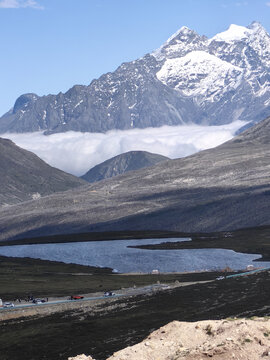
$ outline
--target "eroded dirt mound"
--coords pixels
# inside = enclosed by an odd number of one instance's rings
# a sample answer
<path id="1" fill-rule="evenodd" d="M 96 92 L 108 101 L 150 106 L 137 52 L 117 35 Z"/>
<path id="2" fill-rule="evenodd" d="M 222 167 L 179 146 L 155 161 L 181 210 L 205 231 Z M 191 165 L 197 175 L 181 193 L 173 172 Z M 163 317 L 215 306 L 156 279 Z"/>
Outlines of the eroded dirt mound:
<path id="1" fill-rule="evenodd" d="M 68 360 L 96 360 L 91 357 L 92 356 L 87 356 L 84 354 L 80 354 L 82 355 L 79 355 L 75 357 L 69 357 Z"/>
<path id="2" fill-rule="evenodd" d="M 193 360 L 199 360 L 211 358 L 218 360 L 232 359 L 237 360 L 254 360 L 266 358 L 270 358 L 270 320 L 259 318 L 252 320 L 239 319 L 235 320 L 203 321 L 190 323 L 174 321 L 152 333 L 142 342 L 131 347 L 126 348 L 113 354 L 108 360 L 176 360 L 180 359 Z M 85 357 L 84 360 L 91 360 L 92 358 Z M 82 359 L 77 356 L 76 360 Z"/>

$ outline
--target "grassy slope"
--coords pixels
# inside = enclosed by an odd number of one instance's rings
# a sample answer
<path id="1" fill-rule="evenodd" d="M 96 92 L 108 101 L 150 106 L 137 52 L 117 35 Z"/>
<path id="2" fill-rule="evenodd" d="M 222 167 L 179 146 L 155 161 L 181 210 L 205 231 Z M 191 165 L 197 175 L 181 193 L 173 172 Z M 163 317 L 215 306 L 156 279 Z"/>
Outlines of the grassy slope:
<path id="1" fill-rule="evenodd" d="M 165 242 L 155 245 L 148 245 L 136 246 L 134 247 L 145 249 L 157 249 L 161 250 L 164 249 L 168 250 L 181 249 L 194 249 L 217 248 L 230 249 L 238 252 L 263 255 L 261 261 L 270 261 L 270 226 L 265 226 L 256 228 L 244 229 L 232 232 L 227 232 L 199 234 L 189 234 L 193 241 L 183 242 Z"/>
<path id="2" fill-rule="evenodd" d="M 170 283 L 176 280 L 183 281 L 193 281 L 213 279 L 220 274 L 218 273 L 177 274 L 155 275 L 119 275 L 111 273 L 111 269 L 99 268 L 54 262 L 24 258 L 16 258 L 0 257 L 0 298 L 7 300 L 12 300 L 18 298 L 26 298 L 29 293 L 39 297 L 66 296 L 76 293 L 87 293 L 103 291 L 111 289 L 120 289 L 123 287 L 141 286 L 155 283 L 159 281 L 163 283 Z"/>

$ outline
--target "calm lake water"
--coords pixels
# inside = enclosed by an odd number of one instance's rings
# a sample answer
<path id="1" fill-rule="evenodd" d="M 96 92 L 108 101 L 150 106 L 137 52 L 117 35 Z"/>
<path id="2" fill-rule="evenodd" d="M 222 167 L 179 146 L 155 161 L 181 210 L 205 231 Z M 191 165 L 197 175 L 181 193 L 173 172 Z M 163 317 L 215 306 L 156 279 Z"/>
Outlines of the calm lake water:
<path id="1" fill-rule="evenodd" d="M 253 260 L 262 257 L 258 254 L 245 254 L 237 253 L 231 250 L 217 249 L 200 249 L 178 250 L 148 250 L 128 248 L 129 245 L 156 244 L 163 242 L 168 242 L 185 241 L 190 239 L 155 239 L 133 240 L 122 240 L 91 242 L 84 242 L 53 244 L 24 245 L 0 247 L 0 255 L 15 257 L 23 257 L 38 258 L 46 260 L 61 261 L 67 263 L 72 263 L 102 267 L 109 267 L 114 269 L 119 272 L 151 272 L 154 268 L 162 272 L 175 272 L 192 271 L 221 269 L 227 266 L 235 270 L 244 269 L 247 265 L 252 264 L 259 267 L 265 267 L 270 266 L 270 262 L 253 262 Z"/>

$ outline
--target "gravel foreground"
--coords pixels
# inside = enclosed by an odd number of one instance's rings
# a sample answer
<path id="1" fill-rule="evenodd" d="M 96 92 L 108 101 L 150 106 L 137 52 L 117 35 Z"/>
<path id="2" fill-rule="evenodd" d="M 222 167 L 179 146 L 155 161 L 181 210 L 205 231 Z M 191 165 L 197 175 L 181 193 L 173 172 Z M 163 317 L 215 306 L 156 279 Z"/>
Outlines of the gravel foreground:
<path id="1" fill-rule="evenodd" d="M 256 318 L 252 320 L 238 319 L 214 320 L 194 322 L 184 322 L 174 321 L 151 333 L 146 339 L 139 343 L 114 353 L 114 354 L 106 360 L 178 360 L 182 359 L 191 360 L 199 360 L 211 358 L 218 360 L 226 360 L 230 359 L 239 360 L 254 360 L 266 358 L 270 358 L 270 320 L 267 318 Z M 67 360 L 94 360 L 91 356 L 87 356 L 83 354 L 76 357 L 71 357 Z"/>

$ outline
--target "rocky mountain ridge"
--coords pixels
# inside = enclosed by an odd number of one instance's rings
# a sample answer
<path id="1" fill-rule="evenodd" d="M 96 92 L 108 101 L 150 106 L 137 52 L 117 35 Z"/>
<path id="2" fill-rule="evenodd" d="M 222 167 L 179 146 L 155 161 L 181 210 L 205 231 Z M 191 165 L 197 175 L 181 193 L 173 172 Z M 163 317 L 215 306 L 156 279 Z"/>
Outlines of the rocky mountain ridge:
<path id="1" fill-rule="evenodd" d="M 103 163 L 99 164 L 92 168 L 85 174 L 81 178 L 91 183 L 116 176 L 131 171 L 141 169 L 147 167 L 152 166 L 162 161 L 171 160 L 164 156 L 143 151 L 129 151 L 131 152 L 124 153 L 107 160 Z"/>
<path id="2" fill-rule="evenodd" d="M 249 121 L 253 124 L 270 115 L 270 60 L 270 36 L 259 23 L 254 22 L 247 27 L 233 25 L 226 31 L 208 39 L 187 28 L 183 27 L 175 34 L 159 49 L 137 60 L 122 64 L 116 71 L 105 74 L 98 79 L 93 80 L 89 86 L 76 85 L 65 93 L 40 97 L 34 94 L 25 94 L 18 98 L 13 108 L 0 119 L 0 133 L 9 132 L 21 132 L 44 131 L 48 134 L 72 130 L 87 132 L 105 132 L 112 129 L 125 129 L 155 127 L 166 125 L 178 125 L 191 123 L 212 125 L 223 124 L 239 119 Z"/>

